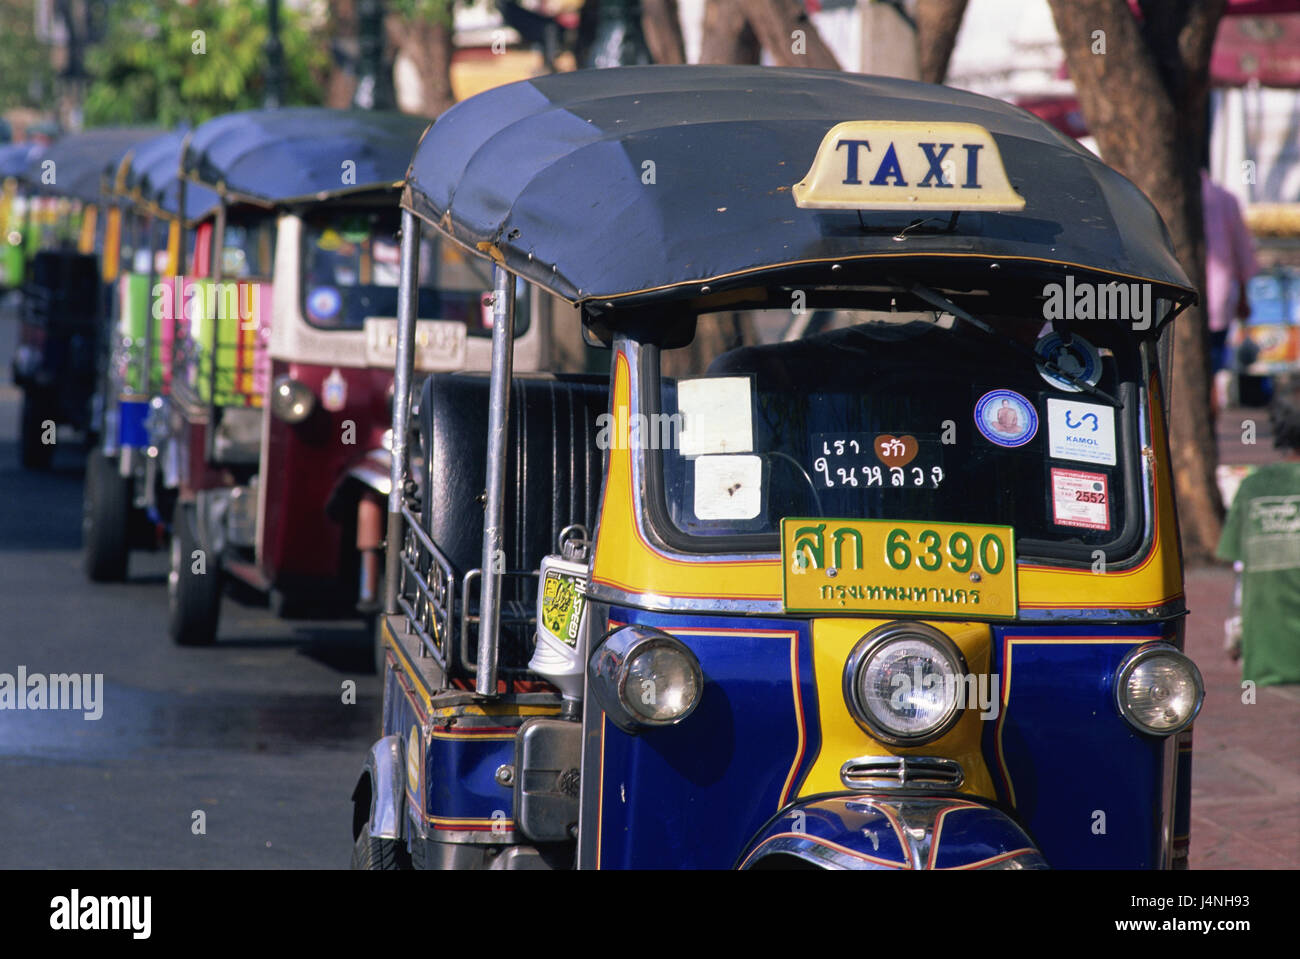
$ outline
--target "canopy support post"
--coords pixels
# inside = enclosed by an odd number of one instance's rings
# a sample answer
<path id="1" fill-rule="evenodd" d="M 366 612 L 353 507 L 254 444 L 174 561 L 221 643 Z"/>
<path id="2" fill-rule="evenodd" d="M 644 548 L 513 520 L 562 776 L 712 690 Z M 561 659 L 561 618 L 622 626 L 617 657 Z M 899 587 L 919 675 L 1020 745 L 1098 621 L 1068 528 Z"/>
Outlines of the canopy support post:
<path id="1" fill-rule="evenodd" d="M 397 601 L 401 572 L 400 558 L 404 543 L 402 512 L 406 472 L 407 438 L 409 430 L 410 393 L 413 376 L 419 276 L 419 260 L 420 222 L 412 212 L 404 209 L 402 213 L 400 249 L 400 274 L 397 309 L 397 330 L 391 447 L 390 484 L 385 559 L 385 612 L 392 616 L 399 612 Z M 428 510 L 432 504 L 424 503 L 422 509 Z"/>
<path id="2" fill-rule="evenodd" d="M 514 340 L 515 277 L 498 264 L 494 270 L 493 323 L 489 418 L 486 472 L 486 508 L 483 539 L 480 614 L 475 691 L 481 696 L 496 696 L 501 595 L 504 560 L 502 528 L 507 459 L 507 437 Z"/>

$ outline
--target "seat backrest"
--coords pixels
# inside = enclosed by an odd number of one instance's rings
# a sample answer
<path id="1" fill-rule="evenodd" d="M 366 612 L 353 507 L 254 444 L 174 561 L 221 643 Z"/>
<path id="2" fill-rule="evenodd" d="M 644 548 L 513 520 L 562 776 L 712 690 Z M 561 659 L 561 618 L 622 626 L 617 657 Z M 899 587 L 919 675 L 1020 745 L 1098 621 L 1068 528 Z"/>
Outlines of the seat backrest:
<path id="1" fill-rule="evenodd" d="M 600 490 L 603 456 L 597 446 L 598 418 L 608 407 L 608 377 L 586 375 L 532 374 L 513 378 L 509 415 L 503 544 L 507 570 L 534 570 L 543 556 L 556 551 L 559 532 L 569 524 L 580 523 L 593 531 Z M 484 373 L 437 373 L 426 378 L 421 395 L 418 423 L 424 457 L 421 507 L 425 528 L 459 575 L 481 566 L 489 402 L 489 376 Z"/>

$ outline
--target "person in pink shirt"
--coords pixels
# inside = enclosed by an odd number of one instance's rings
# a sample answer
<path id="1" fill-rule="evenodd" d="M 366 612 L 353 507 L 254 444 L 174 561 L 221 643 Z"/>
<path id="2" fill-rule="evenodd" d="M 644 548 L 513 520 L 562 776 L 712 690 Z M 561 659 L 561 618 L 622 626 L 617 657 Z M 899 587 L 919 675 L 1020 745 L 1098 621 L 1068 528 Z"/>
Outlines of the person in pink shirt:
<path id="1" fill-rule="evenodd" d="M 1231 193 L 1211 180 L 1207 170 L 1201 169 L 1204 228 L 1206 240 L 1206 258 L 1205 305 L 1209 335 L 1209 356 L 1212 374 L 1233 366 L 1227 344 L 1229 330 L 1234 319 L 1246 320 L 1251 313 L 1247 293 L 1247 283 L 1257 270 L 1253 239 L 1246 226 L 1237 200 Z M 1216 376 L 1215 405 L 1217 409 L 1219 389 Z"/>

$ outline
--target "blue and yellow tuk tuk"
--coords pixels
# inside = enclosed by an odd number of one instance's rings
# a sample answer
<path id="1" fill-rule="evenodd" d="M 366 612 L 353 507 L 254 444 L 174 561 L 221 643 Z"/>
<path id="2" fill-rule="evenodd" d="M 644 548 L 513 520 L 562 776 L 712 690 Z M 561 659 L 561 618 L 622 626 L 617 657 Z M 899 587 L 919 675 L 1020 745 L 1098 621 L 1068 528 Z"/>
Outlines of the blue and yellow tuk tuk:
<path id="1" fill-rule="evenodd" d="M 647 67 L 549 76 L 493 89 L 456 106 L 435 122 L 413 159 L 405 191 L 389 527 L 383 727 L 354 790 L 354 867 L 1007 869 L 1186 866 L 1191 728 L 1204 693 L 1197 667 L 1182 653 L 1185 608 L 1157 344 L 1162 327 L 1195 296 L 1154 207 L 1131 183 L 1033 116 L 996 100 L 906 81 L 817 71 L 733 67 Z M 429 229 L 496 266 L 492 373 L 413 376 L 413 301 L 420 230 Z M 609 375 L 513 375 L 506 330 L 517 276 L 579 306 L 586 337 L 609 348 Z"/>

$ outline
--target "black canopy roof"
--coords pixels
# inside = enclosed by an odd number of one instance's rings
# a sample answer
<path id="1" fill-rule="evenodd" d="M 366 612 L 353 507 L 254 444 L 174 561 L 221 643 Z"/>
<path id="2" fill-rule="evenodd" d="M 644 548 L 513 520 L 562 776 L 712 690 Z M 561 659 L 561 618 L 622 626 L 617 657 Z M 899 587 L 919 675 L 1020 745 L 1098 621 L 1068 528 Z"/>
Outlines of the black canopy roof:
<path id="1" fill-rule="evenodd" d="M 665 296 L 688 297 L 750 287 L 761 273 L 768 282 L 853 283 L 901 272 L 937 285 L 958 276 L 974 290 L 996 262 L 1003 277 L 1016 271 L 1090 271 L 1108 278 L 1151 281 L 1160 293 L 1185 301 L 1193 295 L 1155 208 L 1135 186 L 1073 141 L 1018 107 L 973 94 L 909 81 L 836 72 L 762 67 L 654 66 L 555 74 L 494 88 L 455 106 L 434 123 L 412 160 L 402 204 L 465 246 L 503 261 L 511 270 L 569 300 L 599 311 L 643 306 Z M 962 212 L 949 232 L 947 214 L 930 214 L 925 228 L 899 233 L 917 215 L 797 208 L 790 187 L 805 176 L 829 128 L 845 120 L 971 122 L 987 128 L 996 141 L 1013 188 L 1028 201 L 1020 212 Z"/>
<path id="2" fill-rule="evenodd" d="M 428 119 L 394 112 L 303 108 L 235 112 L 210 120 L 193 131 L 181 158 L 184 177 L 212 188 L 231 199 L 269 206 L 401 185 L 411 155 L 428 124 Z"/>
<path id="3" fill-rule="evenodd" d="M 37 144 L 30 141 L 0 145 L 0 178 L 17 177 L 24 176 L 31 161 L 41 152 L 41 147 Z"/>
<path id="4" fill-rule="evenodd" d="M 173 131 L 155 137 L 134 148 L 123 161 L 116 191 L 162 215 L 174 218 L 179 215 L 180 192 L 180 154 L 187 132 Z M 220 204 L 215 192 L 198 184 L 186 184 L 184 219 L 187 225 L 203 218 Z"/>
<path id="5" fill-rule="evenodd" d="M 131 127 L 127 128 L 99 128 L 62 137 L 30 161 L 24 178 L 35 191 L 51 195 L 72 197 L 87 202 L 99 202 L 101 193 L 101 178 L 106 170 L 113 168 L 132 147 L 160 133 L 156 128 Z M 52 171 L 54 183 L 43 183 L 43 174 L 47 169 Z M 45 166 L 52 160 L 54 167 Z"/>

